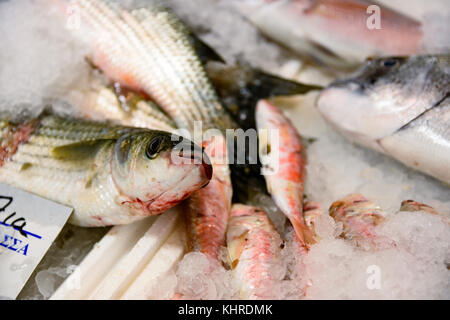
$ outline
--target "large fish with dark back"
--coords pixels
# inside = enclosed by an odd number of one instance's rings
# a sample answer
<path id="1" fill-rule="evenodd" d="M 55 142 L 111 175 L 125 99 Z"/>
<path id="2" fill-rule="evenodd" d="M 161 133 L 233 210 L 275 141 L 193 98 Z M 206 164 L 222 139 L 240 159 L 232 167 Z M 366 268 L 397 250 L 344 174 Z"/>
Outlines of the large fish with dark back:
<path id="1" fill-rule="evenodd" d="M 424 55 L 422 56 L 381 58 L 367 61 L 363 67 L 353 76 L 348 79 L 336 81 L 321 93 L 317 102 L 318 109 L 329 122 L 350 140 L 388 155 L 408 166 L 430 175 L 449 184 L 450 181 L 450 55 Z"/>

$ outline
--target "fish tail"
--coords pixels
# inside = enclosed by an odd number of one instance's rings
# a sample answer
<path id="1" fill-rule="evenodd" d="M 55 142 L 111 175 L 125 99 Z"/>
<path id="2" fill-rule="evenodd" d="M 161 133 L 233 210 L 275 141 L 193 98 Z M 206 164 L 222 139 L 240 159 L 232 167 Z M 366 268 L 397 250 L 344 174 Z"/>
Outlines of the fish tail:
<path id="1" fill-rule="evenodd" d="M 308 228 L 304 222 L 296 218 L 290 219 L 290 220 L 293 226 L 295 232 L 298 238 L 298 239 L 303 246 L 308 247 L 313 244 L 316 243 L 313 232 Z"/>

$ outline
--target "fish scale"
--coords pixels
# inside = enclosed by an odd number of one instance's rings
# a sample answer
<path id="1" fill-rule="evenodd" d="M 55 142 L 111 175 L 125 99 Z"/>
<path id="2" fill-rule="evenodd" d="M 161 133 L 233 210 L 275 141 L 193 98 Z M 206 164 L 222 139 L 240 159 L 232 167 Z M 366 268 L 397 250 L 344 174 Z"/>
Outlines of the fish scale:
<path id="1" fill-rule="evenodd" d="M 58 116 L 43 114 L 39 118 L 28 122 L 18 123 L 0 120 L 0 138 L 1 146 L 0 181 L 74 208 L 70 222 L 83 226 L 99 226 L 131 223 L 146 216 L 160 213 L 174 206 L 205 185 L 211 177 L 211 166 L 206 155 L 202 155 L 203 162 L 199 164 L 189 161 L 178 161 L 186 158 L 183 148 L 187 147 L 190 152 L 194 143 L 185 140 L 181 142 L 172 140 L 173 135 L 169 132 L 104 124 L 88 121 L 62 118 Z M 183 143 L 179 151 L 171 152 L 179 143 Z M 201 148 L 194 146 L 194 152 L 200 152 Z M 189 160 L 193 156 L 189 153 Z"/>
<path id="2" fill-rule="evenodd" d="M 349 140 L 383 153 L 397 160 L 405 165 L 434 177 L 446 183 L 450 183 L 450 127 L 449 123 L 450 111 L 449 95 L 450 89 L 450 54 L 423 55 L 404 57 L 387 57 L 369 60 L 353 75 L 348 78 L 336 81 L 323 90 L 316 102 L 319 111 L 330 124 Z"/>
<path id="3" fill-rule="evenodd" d="M 127 92 L 125 95 L 120 92 L 116 92 L 110 87 L 101 85 L 101 86 L 90 89 L 86 94 L 80 103 L 76 103 L 83 113 L 86 118 L 102 121 L 107 120 L 120 125 L 156 129 L 166 131 L 173 131 L 176 125 L 153 101 L 146 100 L 141 96 L 133 92 Z"/>
<path id="4" fill-rule="evenodd" d="M 94 44 L 94 62 L 109 76 L 115 80 L 134 89 L 143 90 L 174 119 L 179 127 L 193 130 L 194 121 L 202 121 L 203 127 L 210 128 L 214 127 L 225 128 L 232 127 L 232 122 L 220 104 L 216 93 L 191 42 L 189 30 L 181 23 L 175 15 L 163 8 L 155 6 L 136 9 L 129 12 L 113 6 L 111 2 L 81 0 L 74 2 L 81 7 L 81 14 L 93 29 L 95 35 Z"/>

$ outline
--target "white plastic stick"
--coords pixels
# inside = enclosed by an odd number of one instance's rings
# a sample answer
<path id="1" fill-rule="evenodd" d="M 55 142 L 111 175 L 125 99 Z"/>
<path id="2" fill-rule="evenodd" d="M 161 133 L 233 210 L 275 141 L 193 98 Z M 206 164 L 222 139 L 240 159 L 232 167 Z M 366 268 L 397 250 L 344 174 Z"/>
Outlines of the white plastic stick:
<path id="1" fill-rule="evenodd" d="M 185 228 L 184 223 L 179 223 L 176 229 L 137 278 L 135 280 L 121 298 L 122 299 L 135 299 L 133 300 L 147 299 L 150 297 L 161 299 L 162 297 L 167 298 L 167 292 L 161 292 L 161 287 L 165 286 L 160 282 L 171 281 L 166 277 L 173 276 L 174 278 L 174 274 L 177 263 L 183 256 L 185 248 Z"/>
<path id="2" fill-rule="evenodd" d="M 179 208 L 173 208 L 161 215 L 128 253 L 126 253 L 104 278 L 88 299 L 118 299 L 132 282 L 144 268 L 168 238 L 170 234 L 174 231 L 180 212 Z"/>
<path id="3" fill-rule="evenodd" d="M 156 217 L 150 217 L 143 220 L 127 225 L 114 226 L 93 248 L 80 264 L 55 292 L 50 298 L 51 300 L 74 299 L 85 299 L 100 282 L 107 273 L 124 254 L 129 251 L 138 240 L 148 229 L 156 219 Z"/>

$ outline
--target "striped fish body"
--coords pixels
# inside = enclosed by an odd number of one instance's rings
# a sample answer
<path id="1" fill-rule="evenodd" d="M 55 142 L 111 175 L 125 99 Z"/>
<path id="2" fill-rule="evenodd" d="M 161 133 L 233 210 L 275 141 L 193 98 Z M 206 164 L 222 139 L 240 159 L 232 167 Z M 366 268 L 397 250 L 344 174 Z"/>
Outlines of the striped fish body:
<path id="1" fill-rule="evenodd" d="M 76 103 L 84 116 L 88 119 L 95 120 L 108 120 L 118 125 L 147 128 L 172 132 L 176 125 L 153 101 L 146 99 L 140 94 L 131 91 L 121 92 L 120 85 L 116 83 L 114 87 L 101 85 L 96 86 L 87 92 L 81 102 Z"/>
<path id="2" fill-rule="evenodd" d="M 184 158 L 178 151 L 174 153 L 174 143 L 169 132 L 131 128 L 63 118 L 51 115 L 44 115 L 39 118 L 22 124 L 13 123 L 6 120 L 1 121 L 1 156 L 0 181 L 74 208 L 74 213 L 71 218 L 72 223 L 83 226 L 100 226 L 131 223 L 146 216 L 161 213 L 175 205 L 206 184 L 211 176 L 211 168 L 209 164 L 203 163 L 198 164 L 175 161 Z"/>
<path id="3" fill-rule="evenodd" d="M 78 7 L 82 19 L 88 26 L 87 30 L 92 36 L 91 40 L 93 50 L 92 61 L 105 72 L 108 77 L 132 89 L 142 91 L 149 95 L 176 123 L 178 127 L 193 130 L 195 121 L 203 121 L 203 127 L 229 128 L 232 124 L 220 103 L 216 93 L 208 78 L 192 42 L 192 34 L 175 15 L 163 8 L 156 6 L 151 6 L 128 11 L 115 2 L 99 0 L 75 0 L 74 5 Z"/>

